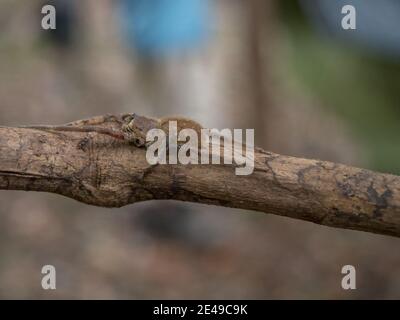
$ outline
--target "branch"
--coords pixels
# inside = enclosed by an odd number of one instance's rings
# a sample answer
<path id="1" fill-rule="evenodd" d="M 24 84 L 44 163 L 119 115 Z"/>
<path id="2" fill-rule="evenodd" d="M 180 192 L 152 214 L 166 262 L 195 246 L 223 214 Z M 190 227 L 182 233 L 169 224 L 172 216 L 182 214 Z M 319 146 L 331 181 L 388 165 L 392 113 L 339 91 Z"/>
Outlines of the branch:
<path id="1" fill-rule="evenodd" d="M 259 149 L 255 150 L 255 168 L 253 174 L 246 176 L 235 176 L 235 165 L 161 165 L 151 166 L 147 163 L 144 150 L 102 134 L 77 132 L 50 132 L 21 128 L 0 127 L 0 189 L 52 192 L 66 196 L 91 205 L 107 207 L 119 207 L 141 201 L 156 199 L 171 199 L 253 210 L 301 219 L 328 226 L 358 230 L 400 237 L 400 177 L 323 161 L 303 159 L 279 155 Z M 116 128 L 118 122 L 108 121 L 100 126 Z"/>

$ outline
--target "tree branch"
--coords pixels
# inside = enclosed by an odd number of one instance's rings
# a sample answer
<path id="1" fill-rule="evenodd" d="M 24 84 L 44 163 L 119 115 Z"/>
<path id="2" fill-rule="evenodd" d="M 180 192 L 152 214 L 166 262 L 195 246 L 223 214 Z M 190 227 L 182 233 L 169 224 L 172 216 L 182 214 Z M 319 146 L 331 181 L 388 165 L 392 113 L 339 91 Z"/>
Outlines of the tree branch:
<path id="1" fill-rule="evenodd" d="M 151 166 L 147 163 L 144 150 L 101 134 L 72 132 L 50 132 L 21 128 L 0 127 L 0 189 L 13 190 L 42 191 L 60 194 L 88 204 L 106 207 L 119 207 L 141 201 L 156 199 L 172 199 L 260 211 L 309 221 L 327 226 L 359 230 L 400 237 L 400 177 L 328 162 L 290 157 L 256 149 L 254 173 L 247 176 L 235 176 L 235 165 L 161 165 Z M 100 125 L 106 127 L 117 127 L 117 122 L 110 121 Z"/>

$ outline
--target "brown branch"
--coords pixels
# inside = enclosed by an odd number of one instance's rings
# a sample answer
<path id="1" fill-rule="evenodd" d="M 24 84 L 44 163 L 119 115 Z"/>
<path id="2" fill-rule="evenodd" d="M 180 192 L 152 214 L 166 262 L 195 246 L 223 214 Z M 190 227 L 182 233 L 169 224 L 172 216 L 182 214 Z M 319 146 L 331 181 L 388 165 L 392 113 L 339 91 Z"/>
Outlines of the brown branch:
<path id="1" fill-rule="evenodd" d="M 328 226 L 359 230 L 400 237 L 400 176 L 378 173 L 334 163 L 283 156 L 257 149 L 255 155 L 255 171 L 249 176 L 235 176 L 235 165 L 163 165 L 151 166 L 147 163 L 144 150 L 104 135 L 93 133 L 59 132 L 50 132 L 21 128 L 10 128 L 0 127 L 0 189 L 15 190 L 43 191 L 60 194 L 88 204 L 106 207 L 119 207 L 140 201 L 155 199 L 172 199 L 254 210 L 305 220 Z M 103 126 L 113 126 L 117 123 L 107 122 Z"/>

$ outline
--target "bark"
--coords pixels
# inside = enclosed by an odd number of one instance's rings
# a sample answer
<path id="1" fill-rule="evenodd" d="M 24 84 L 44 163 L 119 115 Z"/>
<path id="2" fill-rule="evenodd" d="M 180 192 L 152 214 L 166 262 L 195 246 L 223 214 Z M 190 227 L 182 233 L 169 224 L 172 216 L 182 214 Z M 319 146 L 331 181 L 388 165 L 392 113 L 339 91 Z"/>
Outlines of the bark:
<path id="1" fill-rule="evenodd" d="M 69 197 L 87 204 L 105 207 L 120 207 L 140 201 L 159 199 L 171 199 L 253 210 L 305 220 L 327 226 L 358 230 L 400 237 L 400 177 L 329 162 L 291 157 L 256 149 L 254 173 L 247 176 L 235 176 L 235 165 L 148 165 L 145 156 L 145 150 L 108 136 L 94 133 L 62 132 L 49 132 L 22 128 L 0 127 L 0 189 L 52 192 Z M 116 123 L 109 122 L 101 125 L 115 127 Z"/>

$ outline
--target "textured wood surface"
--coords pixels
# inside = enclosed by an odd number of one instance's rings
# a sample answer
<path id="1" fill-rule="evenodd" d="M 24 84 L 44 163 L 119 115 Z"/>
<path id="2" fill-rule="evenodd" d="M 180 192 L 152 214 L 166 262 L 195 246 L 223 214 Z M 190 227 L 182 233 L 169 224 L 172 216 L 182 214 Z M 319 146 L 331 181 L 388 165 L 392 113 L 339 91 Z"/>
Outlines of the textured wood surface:
<path id="1" fill-rule="evenodd" d="M 400 237 L 400 177 L 328 162 L 290 157 L 276 154 L 259 149 L 255 153 L 255 168 L 253 174 L 246 176 L 235 176 L 235 165 L 161 165 L 151 166 L 147 163 L 144 150 L 104 135 L 94 133 L 50 132 L 21 128 L 0 127 L 0 189 L 52 192 L 72 198 L 87 204 L 106 207 L 120 207 L 140 201 L 156 199 L 172 199 L 254 210 L 305 220 L 328 226 L 359 230 Z M 119 121 L 109 118 L 101 126 L 117 127 Z M 82 125 L 88 122 L 80 121 L 69 125 Z"/>

